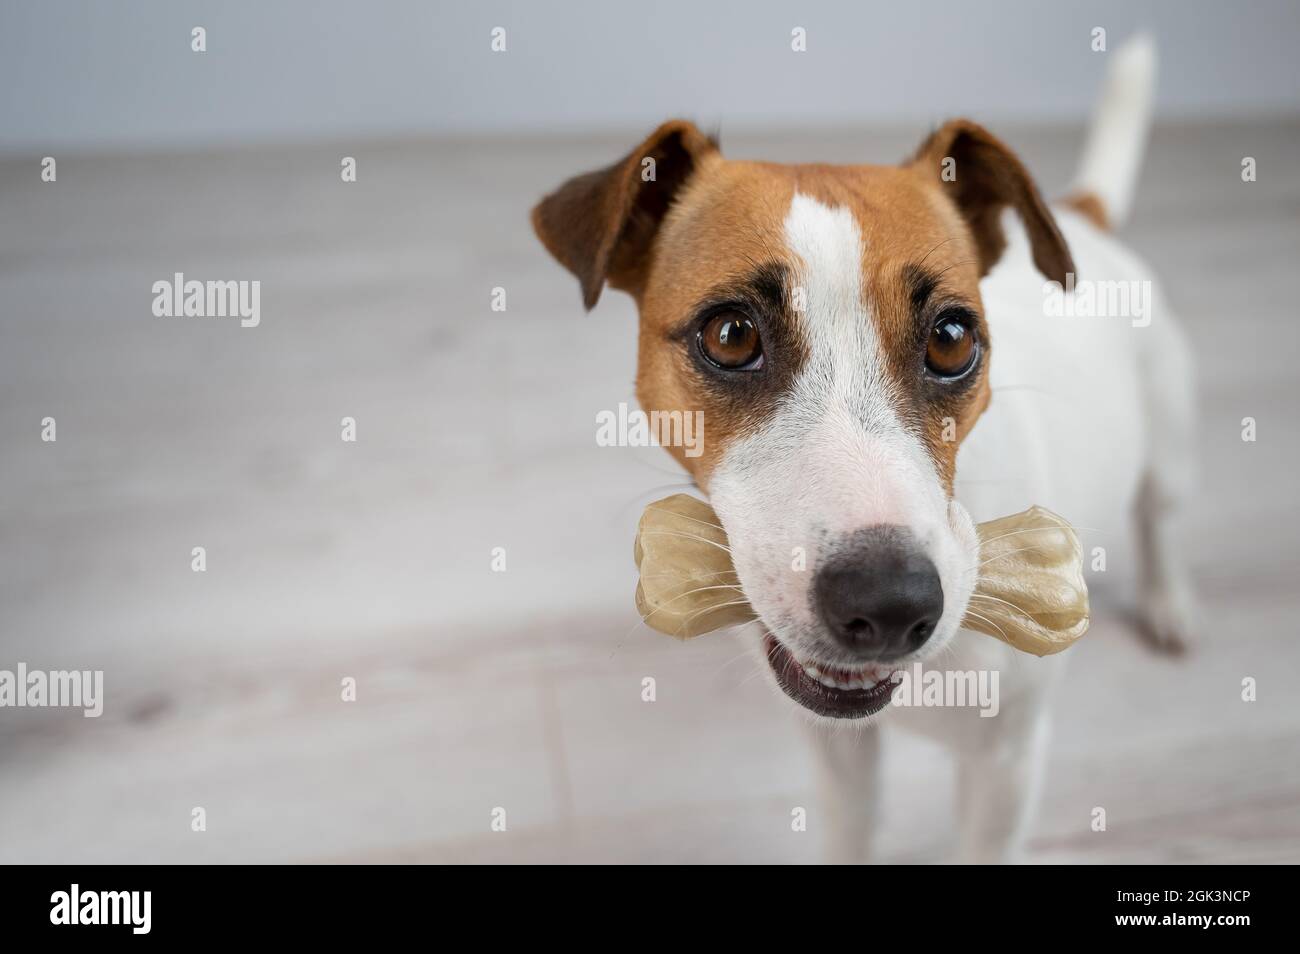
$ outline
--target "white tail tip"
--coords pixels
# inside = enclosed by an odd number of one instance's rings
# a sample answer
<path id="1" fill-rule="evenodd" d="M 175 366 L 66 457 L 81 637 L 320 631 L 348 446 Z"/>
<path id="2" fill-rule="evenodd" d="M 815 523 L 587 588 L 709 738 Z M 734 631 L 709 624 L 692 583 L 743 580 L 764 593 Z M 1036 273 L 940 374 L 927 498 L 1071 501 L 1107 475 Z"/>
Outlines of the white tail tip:
<path id="1" fill-rule="evenodd" d="M 1149 129 L 1157 68 L 1156 46 L 1149 34 L 1139 33 L 1127 41 L 1112 55 L 1102 93 L 1093 117 L 1074 191 L 1093 194 L 1103 205 L 1108 222 L 1114 227 L 1122 223 L 1129 213 Z"/>

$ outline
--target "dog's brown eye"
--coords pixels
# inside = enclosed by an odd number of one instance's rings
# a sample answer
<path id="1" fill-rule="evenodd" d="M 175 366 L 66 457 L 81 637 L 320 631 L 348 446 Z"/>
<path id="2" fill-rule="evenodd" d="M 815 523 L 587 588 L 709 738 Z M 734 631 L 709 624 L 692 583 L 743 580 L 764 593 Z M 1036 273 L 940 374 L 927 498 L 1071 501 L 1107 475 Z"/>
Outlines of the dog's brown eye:
<path id="1" fill-rule="evenodd" d="M 725 311 L 714 315 L 705 325 L 699 336 L 700 347 L 705 357 L 716 366 L 728 370 L 758 370 L 762 365 L 762 345 L 757 327 L 751 319 L 738 311 Z"/>
<path id="2" fill-rule="evenodd" d="M 960 321 L 953 318 L 942 317 L 932 330 L 927 344 L 926 365 L 934 374 L 944 377 L 958 377 L 970 368 L 975 355 L 975 336 L 973 331 Z"/>

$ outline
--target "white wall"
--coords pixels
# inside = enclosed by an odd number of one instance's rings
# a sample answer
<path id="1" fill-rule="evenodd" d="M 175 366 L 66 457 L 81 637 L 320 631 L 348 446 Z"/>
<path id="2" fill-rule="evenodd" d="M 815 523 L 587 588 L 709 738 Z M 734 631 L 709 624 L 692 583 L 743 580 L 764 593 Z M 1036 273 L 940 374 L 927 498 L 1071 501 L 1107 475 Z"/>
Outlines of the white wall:
<path id="1" fill-rule="evenodd" d="M 959 112 L 994 120 L 1080 119 L 1092 101 L 1103 63 L 1088 47 L 1093 26 L 1107 27 L 1111 50 L 1139 25 L 1157 35 L 1163 59 L 1159 109 L 1166 118 L 1300 114 L 1300 76 L 1293 51 L 1300 41 L 1300 4 L 1292 0 L 1070 3 L 1029 0 L 926 2 L 709 2 L 705 0 L 420 3 L 413 0 L 276 0 L 232 2 L 181 0 L 4 0 L 0 12 L 0 151 L 194 144 L 358 135 L 642 128 L 677 113 L 729 128 L 777 124 L 783 127 L 899 121 L 924 124 Z M 497 25 L 507 28 L 508 53 L 489 52 L 489 31 Z M 190 52 L 190 29 L 199 24 L 208 30 L 208 53 Z M 808 29 L 808 52 L 790 51 L 790 30 L 797 25 Z"/>

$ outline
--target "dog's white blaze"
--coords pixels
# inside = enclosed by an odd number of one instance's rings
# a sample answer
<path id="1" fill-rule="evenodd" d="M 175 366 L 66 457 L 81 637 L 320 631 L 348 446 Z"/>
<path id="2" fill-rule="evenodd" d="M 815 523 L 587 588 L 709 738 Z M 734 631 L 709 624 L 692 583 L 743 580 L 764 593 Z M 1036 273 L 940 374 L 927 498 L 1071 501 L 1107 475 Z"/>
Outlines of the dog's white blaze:
<path id="1" fill-rule="evenodd" d="M 801 315 L 804 335 L 810 346 L 809 368 L 823 385 L 828 377 L 835 391 L 847 398 L 880 395 L 882 405 L 888 381 L 883 374 L 875 328 L 865 310 L 862 281 L 865 248 L 861 233 L 848 208 L 832 208 L 796 192 L 784 224 L 787 245 L 804 264 L 798 280 L 808 306 Z"/>
<path id="2" fill-rule="evenodd" d="M 885 369 L 875 325 L 866 308 L 862 279 L 866 246 L 850 209 L 829 207 L 814 199 L 796 192 L 784 223 L 787 245 L 803 264 L 797 279 L 808 305 L 801 315 L 801 333 L 808 347 L 808 359 L 771 430 L 795 439 L 804 434 L 814 438 L 804 449 L 802 464 L 839 509 L 827 515 L 826 530 L 854 529 L 874 523 L 911 523 L 910 490 L 934 472 L 919 442 L 902 428 L 895 410 L 899 396 Z"/>
<path id="3" fill-rule="evenodd" d="M 759 431 L 727 448 L 710 482 L 710 497 L 730 536 L 735 564 L 747 594 L 768 627 L 790 647 L 821 659 L 834 658 L 834 649 L 821 632 L 808 596 L 814 573 L 827 554 L 855 530 L 885 522 L 907 526 L 929 553 L 939 571 L 948 605 L 931 644 L 938 646 L 954 632 L 973 583 L 974 535 L 965 512 L 953 513 L 922 441 L 900 423 L 898 389 L 887 373 L 878 336 L 863 295 L 864 241 L 851 212 L 796 193 L 784 223 L 787 244 L 800 263 L 795 280 L 806 306 L 797 323 L 808 357 L 777 411 Z M 800 569 L 799 553 L 804 553 L 806 569 Z"/>

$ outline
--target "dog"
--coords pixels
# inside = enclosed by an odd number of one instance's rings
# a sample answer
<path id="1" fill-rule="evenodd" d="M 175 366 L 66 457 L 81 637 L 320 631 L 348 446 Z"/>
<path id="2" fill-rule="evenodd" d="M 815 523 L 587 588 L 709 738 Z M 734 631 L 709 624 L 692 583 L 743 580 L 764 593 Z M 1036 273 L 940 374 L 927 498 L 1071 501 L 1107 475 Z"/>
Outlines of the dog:
<path id="1" fill-rule="evenodd" d="M 1190 491 L 1193 369 L 1187 344 L 1150 270 L 1112 236 L 1129 209 L 1147 133 L 1155 67 L 1154 46 L 1140 36 L 1115 53 L 1073 190 L 1050 206 L 1012 150 L 981 126 L 962 118 L 942 125 L 900 166 L 784 165 L 724 159 L 718 143 L 687 121 L 668 121 L 614 165 L 571 179 L 536 205 L 531 221 L 544 246 L 577 278 L 588 311 L 607 285 L 631 294 L 639 309 L 638 399 L 645 410 L 703 412 L 707 436 L 697 457 L 667 448 L 707 495 L 728 536 L 741 586 L 759 619 L 737 630 L 781 694 L 809 717 L 828 860 L 853 863 L 869 859 L 878 795 L 879 723 L 896 723 L 951 745 L 958 765 L 958 861 L 983 863 L 1015 860 L 1023 845 L 1044 773 L 1051 701 L 1065 659 L 1017 657 L 1008 645 L 960 627 L 966 613 L 978 613 L 979 548 L 973 524 L 1042 503 L 1087 529 L 1113 534 L 1135 524 L 1140 561 L 1139 618 L 1154 643 L 1170 650 L 1182 646 L 1194 617 L 1187 579 L 1169 535 L 1169 516 Z M 997 718 L 954 707 L 888 708 L 897 674 L 919 662 L 949 670 L 1001 673 Z M 1147 291 L 1146 315 L 1079 315 L 1087 282 Z M 1067 289 L 1070 315 L 1052 314 Z"/>

